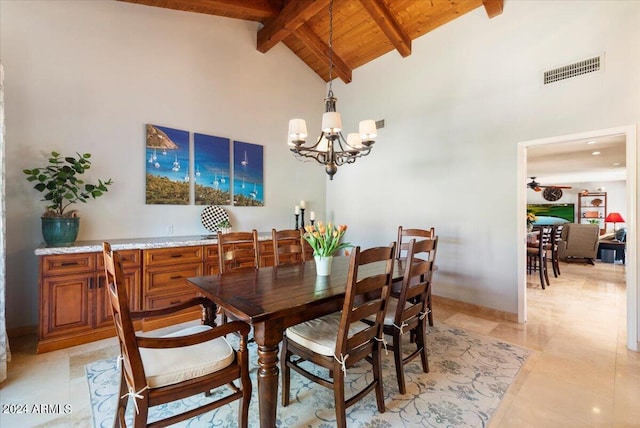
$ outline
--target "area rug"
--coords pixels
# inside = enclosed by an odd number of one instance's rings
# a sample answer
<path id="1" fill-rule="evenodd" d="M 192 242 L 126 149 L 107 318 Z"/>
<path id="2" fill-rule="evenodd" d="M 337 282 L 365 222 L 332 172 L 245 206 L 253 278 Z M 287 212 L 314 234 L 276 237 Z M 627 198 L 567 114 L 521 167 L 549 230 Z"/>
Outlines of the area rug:
<path id="1" fill-rule="evenodd" d="M 399 394 L 392 353 L 383 354 L 384 393 L 386 409 L 385 413 L 378 413 L 373 392 L 347 410 L 347 424 L 352 427 L 485 427 L 529 355 L 530 351 L 501 341 L 477 335 L 439 322 L 427 332 L 430 373 L 423 373 L 419 358 L 405 366 L 406 395 Z M 291 403 L 286 408 L 279 405 L 277 413 L 277 427 L 313 427 L 326 428 L 335 426 L 335 416 L 333 392 L 312 382 L 292 371 L 291 378 Z M 112 427 L 118 392 L 119 372 L 116 357 L 87 364 L 86 371 L 90 390 L 92 414 L 95 427 L 103 428 Z M 236 402 L 176 425 L 182 427 L 237 427 L 238 404 Z M 152 408 L 150 412 L 150 421 L 181 412 L 215 398 L 216 394 L 208 398 L 202 395 Z M 250 364 L 253 392 L 249 414 L 249 427 L 259 427 L 257 388 L 257 351 L 253 342 L 250 347 Z M 371 379 L 370 365 L 363 363 L 347 370 L 346 396 Z M 408 341 L 404 344 L 406 350 L 415 349 Z M 132 416 L 133 404 L 128 405 L 129 420 Z"/>

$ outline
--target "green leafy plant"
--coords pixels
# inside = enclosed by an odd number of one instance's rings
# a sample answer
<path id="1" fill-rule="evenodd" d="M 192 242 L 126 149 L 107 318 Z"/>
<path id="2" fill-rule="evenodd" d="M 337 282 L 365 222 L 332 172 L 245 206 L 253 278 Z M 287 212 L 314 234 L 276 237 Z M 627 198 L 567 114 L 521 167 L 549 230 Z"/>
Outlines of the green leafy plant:
<path id="1" fill-rule="evenodd" d="M 587 221 L 589 224 L 599 224 L 599 220 L 593 219 L 591 219 Z"/>
<path id="2" fill-rule="evenodd" d="M 340 241 L 347 229 L 346 225 L 335 226 L 331 223 L 329 223 L 325 226 L 320 220 L 313 226 L 309 225 L 305 226 L 305 232 L 303 237 L 310 245 L 314 251 L 314 255 L 325 257 L 331 256 L 341 249 L 354 246 L 351 243 L 340 243 Z"/>
<path id="3" fill-rule="evenodd" d="M 41 200 L 49 203 L 42 217 L 76 217 L 76 210 L 66 210 L 69 206 L 78 202 L 86 203 L 89 198 L 98 198 L 108 191 L 108 187 L 113 183 L 110 178 L 106 181 L 98 180 L 97 184 L 86 183 L 79 177 L 91 168 L 90 153 L 81 154 L 76 152 L 77 157 L 62 157 L 57 151 L 52 151 L 47 166 L 23 170 L 29 182 L 35 182 L 34 189 L 44 194 Z"/>
<path id="4" fill-rule="evenodd" d="M 230 224 L 229 220 L 223 220 L 217 224 L 217 227 L 220 229 L 227 229 L 232 227 L 231 222 Z"/>

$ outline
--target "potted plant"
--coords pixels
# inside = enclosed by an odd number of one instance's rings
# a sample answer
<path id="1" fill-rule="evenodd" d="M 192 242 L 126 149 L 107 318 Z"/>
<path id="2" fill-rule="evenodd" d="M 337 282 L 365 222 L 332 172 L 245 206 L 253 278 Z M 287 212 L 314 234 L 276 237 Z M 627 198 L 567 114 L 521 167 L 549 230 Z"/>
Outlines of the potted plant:
<path id="1" fill-rule="evenodd" d="M 67 209 L 73 204 L 79 202 L 86 203 L 90 197 L 94 199 L 101 196 L 108 191 L 108 186 L 112 184 L 112 180 L 98 180 L 97 184 L 86 183 L 79 177 L 91 168 L 90 153 L 81 154 L 76 152 L 76 157 L 62 157 L 57 151 L 52 151 L 47 166 L 23 170 L 29 182 L 35 182 L 34 188 L 43 194 L 43 201 L 48 203 L 42 217 L 42 231 L 45 242 L 50 246 L 69 245 L 76 240 L 79 228 L 79 218 L 76 210 Z"/>
<path id="2" fill-rule="evenodd" d="M 217 224 L 217 228 L 219 229 L 221 233 L 225 234 L 230 232 L 232 226 L 229 220 L 222 220 Z"/>

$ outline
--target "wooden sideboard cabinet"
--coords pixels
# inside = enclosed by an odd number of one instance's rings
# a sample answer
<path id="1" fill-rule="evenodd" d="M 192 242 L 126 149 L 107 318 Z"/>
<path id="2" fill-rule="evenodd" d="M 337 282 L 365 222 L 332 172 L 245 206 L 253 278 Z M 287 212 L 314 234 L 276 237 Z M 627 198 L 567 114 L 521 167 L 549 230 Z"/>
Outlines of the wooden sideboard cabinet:
<path id="1" fill-rule="evenodd" d="M 38 353 L 46 352 L 110 337 L 115 335 L 106 285 L 102 252 L 94 250 L 101 242 L 92 242 L 85 252 L 62 254 L 39 253 L 39 272 L 40 308 Z M 131 310 L 143 310 L 160 308 L 181 303 L 198 295 L 197 291 L 185 281 L 188 277 L 219 274 L 218 246 L 208 243 L 191 242 L 187 245 L 158 248 L 147 248 L 115 250 L 122 258 L 125 281 Z M 150 330 L 201 318 L 201 308 L 192 308 L 171 316 L 135 321 L 134 325 L 137 330 Z M 273 253 L 271 240 L 260 240 L 260 266 L 273 266 Z M 128 248 L 136 247 L 136 243 L 132 243 Z"/>
<path id="2" fill-rule="evenodd" d="M 98 263 L 98 253 L 77 253 L 40 256 L 40 317 L 38 351 L 40 353 L 114 336 L 109 304 L 105 289 L 103 264 Z M 137 309 L 140 259 L 138 250 L 128 250 L 121 253 L 125 270 L 125 283 L 130 295 L 132 309 Z"/>

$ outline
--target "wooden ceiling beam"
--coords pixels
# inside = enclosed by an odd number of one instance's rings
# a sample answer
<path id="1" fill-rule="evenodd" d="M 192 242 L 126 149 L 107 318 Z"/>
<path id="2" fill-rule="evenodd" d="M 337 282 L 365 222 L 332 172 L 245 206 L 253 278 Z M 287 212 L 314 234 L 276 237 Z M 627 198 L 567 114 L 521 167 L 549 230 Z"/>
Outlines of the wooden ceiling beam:
<path id="1" fill-rule="evenodd" d="M 503 6 L 504 0 L 483 0 L 483 4 L 486 12 L 489 18 L 493 18 L 503 13 Z"/>
<path id="2" fill-rule="evenodd" d="M 289 1 L 277 17 L 266 21 L 263 28 L 258 31 L 257 40 L 257 50 L 264 54 L 301 26 L 308 20 L 328 5 L 329 0 L 297 0 L 295 1 Z"/>
<path id="3" fill-rule="evenodd" d="M 185 11 L 193 11 L 207 14 L 260 21 L 276 17 L 280 11 L 278 7 L 268 0 L 245 0 L 240 2 L 236 0 L 175 0 L 171 1 L 161 0 L 119 0 L 119 1 L 144 5 L 153 6 Z"/>
<path id="4" fill-rule="evenodd" d="M 387 5 L 384 1 L 376 0 L 360 0 L 360 2 L 370 15 L 375 21 L 379 27 L 402 57 L 408 57 L 411 53 L 411 39 L 398 22 L 393 15 Z"/>
<path id="5" fill-rule="evenodd" d="M 303 42 L 312 52 L 316 56 L 329 64 L 330 50 L 329 46 L 317 36 L 308 24 L 305 24 L 298 27 L 293 33 L 293 35 Z M 334 51 L 332 55 L 332 60 L 336 76 L 346 83 L 350 83 L 352 80 L 352 70 Z"/>

